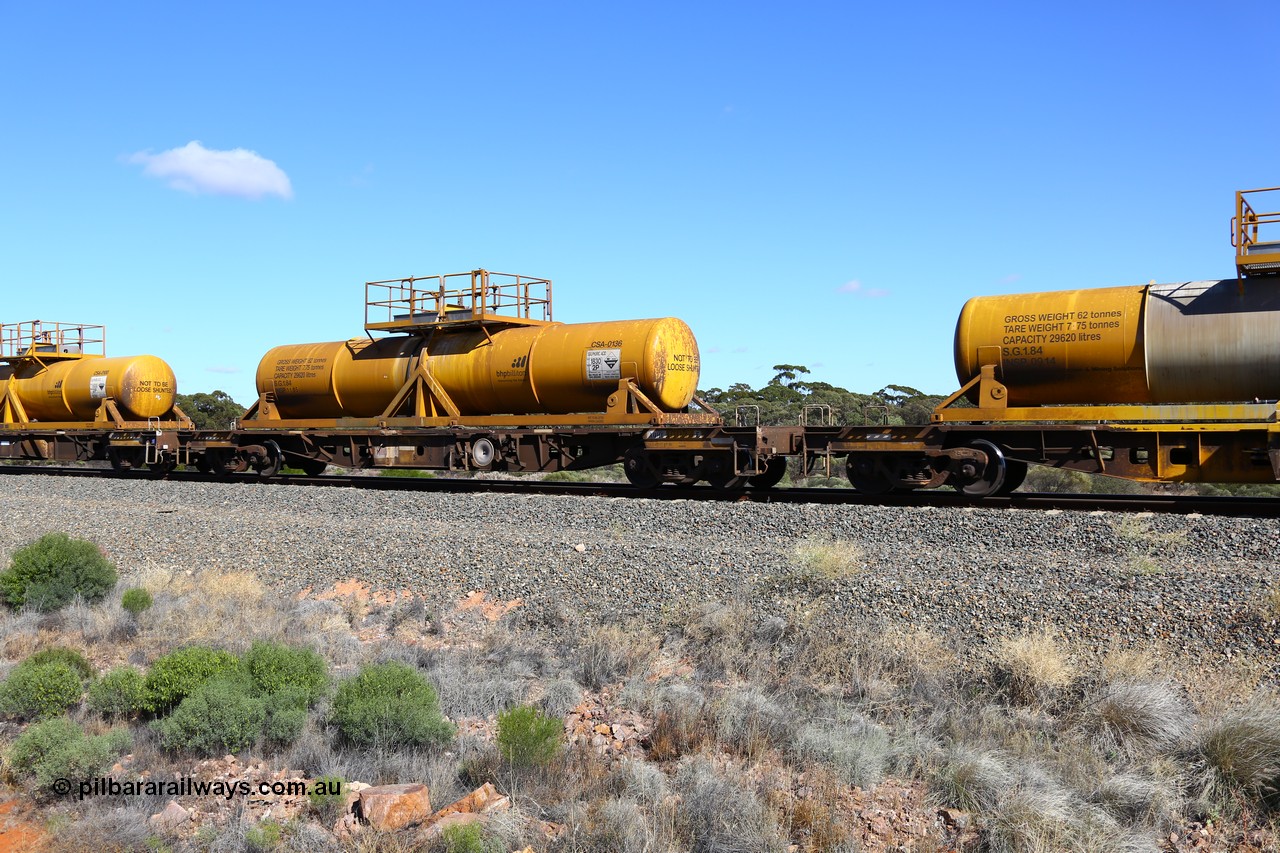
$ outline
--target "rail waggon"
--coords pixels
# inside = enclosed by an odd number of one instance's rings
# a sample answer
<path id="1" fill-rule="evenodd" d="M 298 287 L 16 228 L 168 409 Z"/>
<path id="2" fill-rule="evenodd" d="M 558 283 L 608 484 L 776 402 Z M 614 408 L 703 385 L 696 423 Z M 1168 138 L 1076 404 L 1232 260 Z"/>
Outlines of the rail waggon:
<path id="1" fill-rule="evenodd" d="M 169 366 L 156 357 L 107 358 L 101 326 L 31 322 L 0 327 L 0 459 L 107 460 L 118 469 L 192 466 L 207 472 L 277 474 L 286 464 L 317 476 L 328 467 L 532 472 L 583 469 L 619 463 L 634 485 L 776 486 L 791 459 L 810 472 L 843 461 L 852 486 L 868 493 L 950 486 L 976 497 L 1007 493 L 1020 485 L 1032 463 L 1153 482 L 1275 482 L 1280 480 L 1280 434 L 1275 397 L 1280 386 L 1280 242 L 1266 239 L 1280 214 L 1254 211 L 1256 194 L 1280 192 L 1272 188 L 1237 193 L 1232 229 L 1238 275 L 1233 279 L 974 298 L 961 311 L 955 334 L 955 363 L 960 388 L 937 407 L 926 425 L 806 423 L 783 426 L 744 425 L 745 412 L 720 413 L 696 395 L 700 358 L 692 330 L 677 318 L 574 324 L 553 321 L 550 280 L 483 270 L 366 283 L 364 335 L 346 341 L 276 346 L 263 357 L 257 372 L 258 399 L 231 430 L 199 431 L 174 403 L 175 382 Z"/>

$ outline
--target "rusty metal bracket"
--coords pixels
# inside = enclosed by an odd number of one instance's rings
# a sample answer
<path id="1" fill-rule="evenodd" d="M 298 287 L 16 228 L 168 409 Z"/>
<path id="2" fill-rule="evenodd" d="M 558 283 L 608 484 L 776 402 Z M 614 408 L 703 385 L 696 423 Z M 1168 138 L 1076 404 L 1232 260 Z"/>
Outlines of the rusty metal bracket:
<path id="1" fill-rule="evenodd" d="M 460 410 L 428 369 L 425 355 L 419 355 L 417 365 L 407 381 L 403 384 L 378 419 L 392 419 L 409 398 L 413 399 L 413 416 L 421 418 L 428 417 L 439 417 L 445 414 L 451 417 L 460 417 Z"/>
<path id="2" fill-rule="evenodd" d="M 95 412 L 94 423 L 112 423 L 118 427 L 125 427 L 125 420 L 122 416 L 113 398 L 107 396 Z"/>

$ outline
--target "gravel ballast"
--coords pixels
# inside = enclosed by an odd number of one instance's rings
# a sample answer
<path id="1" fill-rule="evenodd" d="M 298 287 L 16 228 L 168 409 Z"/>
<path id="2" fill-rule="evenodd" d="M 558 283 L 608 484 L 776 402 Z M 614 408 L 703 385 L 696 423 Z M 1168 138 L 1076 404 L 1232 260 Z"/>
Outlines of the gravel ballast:
<path id="1" fill-rule="evenodd" d="M 498 599 L 521 598 L 530 617 L 559 613 L 589 620 L 642 619 L 653 623 L 704 601 L 748 600 L 762 616 L 821 604 L 832 617 L 931 630 L 964 645 L 986 645 L 1046 625 L 1085 649 L 1156 648 L 1205 663 L 1242 664 L 1274 679 L 1280 675 L 1276 556 L 1280 522 L 1270 519 L 958 508 L 917 508 L 633 500 L 612 498 L 437 493 L 133 480 L 92 480 L 33 475 L 4 477 L 0 559 L 50 530 L 96 541 L 128 579 L 148 571 L 246 570 L 258 574 L 281 596 L 355 577 L 378 589 L 405 590 L 442 603 L 479 589 Z M 811 538 L 855 543 L 861 551 L 860 567 L 841 578 L 808 578 L 797 570 L 796 545 Z"/>

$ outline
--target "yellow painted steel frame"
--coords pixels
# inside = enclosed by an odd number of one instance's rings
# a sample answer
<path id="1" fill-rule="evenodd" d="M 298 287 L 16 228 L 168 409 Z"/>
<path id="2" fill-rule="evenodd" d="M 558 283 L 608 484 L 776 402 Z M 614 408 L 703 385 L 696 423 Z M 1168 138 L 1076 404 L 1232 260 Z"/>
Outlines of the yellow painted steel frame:
<path id="1" fill-rule="evenodd" d="M 546 414 L 512 415 L 461 415 L 458 408 L 421 363 L 382 414 L 375 418 L 299 419 L 280 419 L 271 394 L 263 394 L 241 419 L 238 427 L 247 430 L 286 429 L 387 429 L 449 427 L 510 427 L 517 428 L 551 426 L 652 426 L 675 425 L 723 426 L 723 416 L 695 394 L 693 401 L 703 412 L 666 412 L 651 401 L 630 377 L 621 379 L 615 392 L 608 396 L 606 411 L 554 415 Z"/>
<path id="2" fill-rule="evenodd" d="M 1007 387 L 995 379 L 995 364 L 983 364 L 980 374 L 939 404 L 931 414 L 931 423 L 946 423 L 1150 423 L 1162 427 L 1180 423 L 1196 425 L 1215 423 L 1242 424 L 1276 423 L 1279 406 L 1274 403 L 1226 403 L 1127 405 L 1083 405 L 1006 407 Z M 977 408 L 950 408 L 953 404 L 974 390 L 976 385 Z"/>
<path id="3" fill-rule="evenodd" d="M 1154 467 L 1153 477 L 1124 473 L 1125 478 L 1143 482 L 1182 482 L 1273 483 L 1280 479 L 1280 423 L 1261 424 L 1255 423 L 1109 424 L 1098 429 L 1111 434 L 1128 432 L 1149 436 L 1154 443 L 1154 455 L 1150 462 Z M 1270 465 L 1252 464 L 1248 454 L 1265 449 Z M 1105 463 L 1100 460 L 1101 473 L 1108 473 Z"/>
<path id="4" fill-rule="evenodd" d="M 1272 275 L 1280 272 L 1280 244 L 1259 240 L 1259 226 L 1274 226 L 1280 222 L 1280 212 L 1256 212 L 1244 197 L 1251 194 L 1280 192 L 1280 186 L 1241 191 L 1236 192 L 1236 212 L 1232 219 L 1232 244 L 1236 249 L 1236 259 L 1237 273 L 1240 278 L 1257 274 Z M 1280 229 L 1272 228 L 1272 235 L 1276 234 Z M 1257 251 L 1258 247 L 1265 251 Z"/>

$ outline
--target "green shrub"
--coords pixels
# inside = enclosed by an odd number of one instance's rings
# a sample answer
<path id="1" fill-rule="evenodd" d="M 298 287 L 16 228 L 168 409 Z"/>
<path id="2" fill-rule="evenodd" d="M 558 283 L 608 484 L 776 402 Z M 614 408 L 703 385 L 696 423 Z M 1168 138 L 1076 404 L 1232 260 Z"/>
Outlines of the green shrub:
<path id="1" fill-rule="evenodd" d="M 287 686 L 276 692 L 268 695 L 263 699 L 268 714 L 264 732 L 268 740 L 278 744 L 290 744 L 300 735 L 307 719 L 308 695 L 305 689 L 299 686 Z"/>
<path id="2" fill-rule="evenodd" d="M 90 686 L 88 697 L 89 707 L 105 716 L 118 718 L 129 716 L 144 709 L 144 678 L 135 668 L 124 666 L 108 672 L 101 679 Z"/>
<path id="3" fill-rule="evenodd" d="M 519 767 L 541 766 L 550 762 L 559 751 L 563 725 L 560 720 L 546 715 L 532 706 L 516 706 L 499 713 L 497 720 L 496 744 L 502 756 L 513 765 Z"/>
<path id="4" fill-rule="evenodd" d="M 442 743 L 453 737 L 452 727 L 442 718 L 437 692 L 418 671 L 404 664 L 392 662 L 364 667 L 357 675 L 340 683 L 333 702 L 332 719 L 346 739 L 354 744 L 389 746 Z"/>
<path id="5" fill-rule="evenodd" d="M 332 825 L 345 806 L 346 795 L 348 787 L 345 779 L 339 775 L 326 775 L 317 778 L 308 794 L 312 809 L 319 815 L 322 823 L 327 826 Z"/>
<path id="6" fill-rule="evenodd" d="M 9 756 L 13 771 L 23 775 L 33 775 L 38 785 L 45 789 L 59 779 L 88 779 L 105 771 L 114 759 L 128 750 L 131 742 L 127 730 L 116 730 L 100 736 L 88 737 L 78 725 L 63 716 L 32 725 L 15 741 Z"/>
<path id="7" fill-rule="evenodd" d="M 144 708 L 157 714 L 167 712 L 202 684 L 215 676 L 232 672 L 239 668 L 239 660 L 229 652 L 200 646 L 192 646 L 175 650 L 157 659 L 147 674 L 144 683 Z"/>
<path id="8" fill-rule="evenodd" d="M 84 656 L 75 650 L 64 647 L 53 647 L 36 652 L 29 656 L 25 662 L 34 665 L 59 662 L 67 664 L 76 672 L 82 680 L 87 681 L 95 674 L 94 668 Z"/>
<path id="9" fill-rule="evenodd" d="M 254 853 L 264 853 L 276 849 L 280 844 L 283 838 L 282 826 L 276 821 L 270 818 L 266 818 L 257 825 L 248 829 L 245 834 L 246 849 Z"/>
<path id="10" fill-rule="evenodd" d="M 59 715 L 79 702 L 83 692 L 83 684 L 79 675 L 72 667 L 61 661 L 34 664 L 24 660 L 0 686 L 0 714 L 26 720 Z"/>
<path id="11" fill-rule="evenodd" d="M 252 694 L 252 683 L 242 676 L 223 674 L 203 682 L 184 698 L 171 715 L 153 723 L 166 749 L 209 755 L 219 755 L 238 752 L 251 746 L 261 734 L 266 717 L 265 702 Z"/>
<path id="12" fill-rule="evenodd" d="M 154 600 L 150 593 L 145 588 L 137 587 L 126 590 L 123 594 L 121 600 L 122 607 L 136 619 L 139 614 L 153 606 Z"/>
<path id="13" fill-rule="evenodd" d="M 317 653 L 310 649 L 289 646 L 277 643 L 255 642 L 243 658 L 243 665 L 258 689 L 264 694 L 273 694 L 287 688 L 300 688 L 305 691 L 304 708 L 315 702 L 323 692 L 328 682 L 325 662 Z"/>
<path id="14" fill-rule="evenodd" d="M 51 611 L 66 606 L 77 594 L 89 601 L 101 600 L 117 583 L 117 571 L 94 543 L 84 540 L 74 540 L 62 533 L 50 533 L 14 553 L 9 570 L 0 573 L 0 595 L 12 608 L 30 606 L 42 611 Z"/>
<path id="15" fill-rule="evenodd" d="M 476 823 L 451 825 L 444 829 L 441 836 L 446 853 L 497 853 L 505 849 L 499 842 L 485 839 L 482 827 Z"/>

